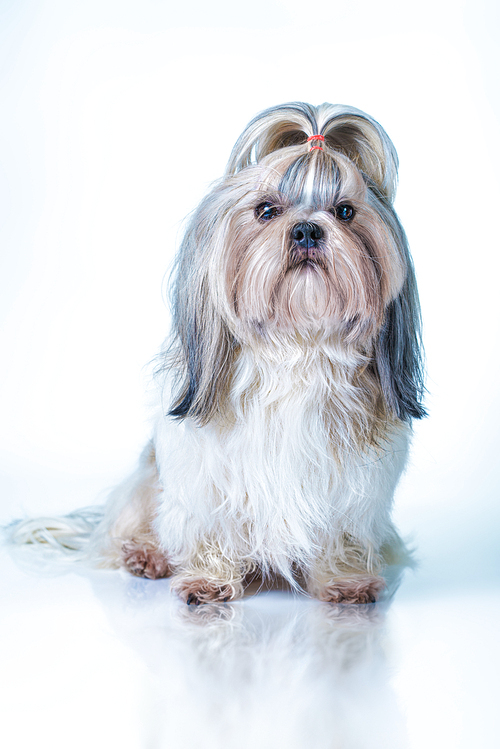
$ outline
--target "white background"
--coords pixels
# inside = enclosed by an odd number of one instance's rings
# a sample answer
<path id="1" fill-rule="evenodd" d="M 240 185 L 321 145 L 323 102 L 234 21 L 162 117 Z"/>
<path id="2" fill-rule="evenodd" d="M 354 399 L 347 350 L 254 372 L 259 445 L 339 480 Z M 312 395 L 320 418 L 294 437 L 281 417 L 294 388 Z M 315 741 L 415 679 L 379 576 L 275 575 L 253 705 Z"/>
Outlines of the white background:
<path id="1" fill-rule="evenodd" d="M 148 368 L 169 328 L 164 276 L 171 263 L 185 218 L 222 171 L 236 137 L 254 114 L 268 106 L 292 100 L 341 102 L 363 109 L 379 120 L 394 141 L 400 157 L 400 185 L 396 205 L 410 240 L 421 294 L 428 373 L 428 419 L 416 425 L 412 463 L 398 491 L 396 517 L 402 532 L 413 535 L 421 568 L 406 581 L 402 595 L 413 597 L 498 593 L 500 515 L 498 441 L 498 329 L 499 95 L 499 10 L 492 0 L 423 0 L 418 3 L 272 0 L 173 3 L 162 0 L 0 0 L 0 200 L 1 222 L 0 521 L 26 515 L 62 513 L 103 499 L 107 490 L 132 468 L 149 431 L 146 392 Z"/>

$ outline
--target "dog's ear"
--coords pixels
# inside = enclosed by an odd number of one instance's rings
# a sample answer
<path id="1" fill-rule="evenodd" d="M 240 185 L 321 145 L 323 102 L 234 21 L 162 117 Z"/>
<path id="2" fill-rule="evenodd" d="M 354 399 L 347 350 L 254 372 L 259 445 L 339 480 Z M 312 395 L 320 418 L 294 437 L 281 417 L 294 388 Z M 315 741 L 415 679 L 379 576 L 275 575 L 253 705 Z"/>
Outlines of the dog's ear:
<path id="1" fill-rule="evenodd" d="M 174 397 L 169 412 L 170 416 L 180 419 L 187 417 L 193 418 L 200 424 L 206 424 L 215 414 L 223 412 L 223 402 L 228 390 L 236 343 L 212 297 L 208 278 L 210 247 L 214 227 L 208 227 L 206 205 L 205 200 L 193 218 L 187 231 L 177 259 L 172 301 L 174 338 L 167 352 L 164 368 L 170 369 L 174 379 Z"/>
<path id="2" fill-rule="evenodd" d="M 421 316 L 413 268 L 411 260 L 407 258 L 408 268 L 406 279 L 402 289 L 398 296 L 390 302 L 386 310 L 383 324 L 375 344 L 375 365 L 384 398 L 391 412 L 404 421 L 427 416 L 422 401 L 425 390 L 424 384 L 423 357 L 421 338 Z"/>
<path id="3" fill-rule="evenodd" d="M 181 367 L 182 375 L 178 383 L 178 392 L 168 414 L 177 418 L 192 417 L 200 424 L 205 424 L 217 414 L 223 412 L 223 400 L 229 385 L 230 363 L 233 358 L 234 341 L 228 329 L 204 294 L 206 302 L 192 309 L 192 314 L 184 318 L 178 329 L 182 363 Z"/>

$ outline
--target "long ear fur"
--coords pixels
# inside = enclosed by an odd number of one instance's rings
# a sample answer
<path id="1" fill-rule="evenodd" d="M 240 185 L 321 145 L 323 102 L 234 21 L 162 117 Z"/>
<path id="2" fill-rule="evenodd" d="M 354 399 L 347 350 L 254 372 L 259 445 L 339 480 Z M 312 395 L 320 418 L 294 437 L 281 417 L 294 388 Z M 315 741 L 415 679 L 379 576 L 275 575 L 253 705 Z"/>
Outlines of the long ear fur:
<path id="1" fill-rule="evenodd" d="M 412 418 L 421 418 L 427 415 L 422 405 L 422 399 L 425 392 L 421 351 L 420 328 L 420 316 L 413 278 L 407 278 L 402 291 L 388 306 L 384 323 L 376 343 L 375 354 L 377 369 L 384 397 L 391 411 L 402 420 L 408 421 Z"/>
<path id="2" fill-rule="evenodd" d="M 390 302 L 386 310 L 383 324 L 375 343 L 375 366 L 385 400 L 390 410 L 400 419 L 408 421 L 412 418 L 421 418 L 427 415 L 422 403 L 425 391 L 424 378 L 423 350 L 421 336 L 421 313 L 414 270 L 405 234 L 398 219 L 391 206 L 381 198 L 377 207 L 380 212 L 385 214 L 386 222 L 392 231 L 406 264 L 406 278 L 401 291 L 395 299 Z"/>
<path id="3" fill-rule="evenodd" d="M 211 294 L 208 276 L 209 264 L 207 260 L 213 233 L 213 223 L 210 218 L 215 212 L 213 192 L 202 203 L 192 219 L 182 244 L 174 270 L 175 278 L 172 297 L 173 317 L 173 339 L 168 349 L 161 370 L 167 368 L 178 376 L 174 384 L 177 390 L 168 415 L 178 418 L 191 417 L 201 424 L 206 424 L 215 414 L 223 412 L 223 400 L 228 389 L 236 342 L 215 305 Z"/>

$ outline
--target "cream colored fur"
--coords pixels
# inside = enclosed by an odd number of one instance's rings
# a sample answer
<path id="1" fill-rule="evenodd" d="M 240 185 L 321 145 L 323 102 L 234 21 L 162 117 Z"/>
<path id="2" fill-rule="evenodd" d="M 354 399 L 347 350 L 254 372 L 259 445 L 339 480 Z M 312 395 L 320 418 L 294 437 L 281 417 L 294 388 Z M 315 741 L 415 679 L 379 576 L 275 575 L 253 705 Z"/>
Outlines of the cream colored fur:
<path id="1" fill-rule="evenodd" d="M 403 564 L 409 557 L 390 519 L 394 491 L 407 459 L 411 419 L 423 416 L 419 309 L 412 263 L 403 231 L 392 206 L 397 172 L 397 156 L 387 134 L 370 116 L 352 108 L 326 104 L 316 107 L 295 103 L 267 110 L 252 121 L 234 147 L 224 178 L 212 188 L 193 216 L 180 249 L 173 287 L 173 330 L 162 355 L 156 379 L 157 397 L 154 433 L 135 474 L 114 492 L 96 529 L 85 536 L 85 551 L 64 524 L 17 525 L 11 538 L 20 542 L 45 543 L 76 549 L 95 565 L 118 567 L 152 578 L 173 574 L 172 587 L 187 603 L 230 600 L 241 596 L 250 574 L 279 575 L 295 587 L 303 582 L 310 593 L 325 601 L 367 603 L 381 596 L 387 565 Z"/>

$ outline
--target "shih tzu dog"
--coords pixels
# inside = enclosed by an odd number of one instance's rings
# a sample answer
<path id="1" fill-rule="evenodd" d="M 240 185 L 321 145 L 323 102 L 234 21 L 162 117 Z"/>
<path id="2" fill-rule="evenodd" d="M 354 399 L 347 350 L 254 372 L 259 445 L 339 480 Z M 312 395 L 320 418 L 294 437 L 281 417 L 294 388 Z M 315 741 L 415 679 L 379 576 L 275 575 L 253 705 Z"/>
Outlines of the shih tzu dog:
<path id="1" fill-rule="evenodd" d="M 419 308 L 414 273 L 405 235 L 393 208 L 398 158 L 388 135 L 374 119 L 353 107 L 291 103 L 266 110 L 253 119 L 235 144 L 223 179 L 213 187 L 192 216 L 177 259 L 173 289 L 173 329 L 158 366 L 158 406 L 153 438 L 143 454 L 138 471 L 114 492 L 98 522 L 81 511 L 58 521 L 25 521 L 14 528 L 15 541 L 50 543 L 101 566 L 121 567 L 150 579 L 172 575 L 172 589 L 188 604 L 238 599 L 252 574 L 279 575 L 296 587 L 299 579 L 311 595 L 328 602 L 361 603 L 377 601 L 385 587 L 384 570 L 405 558 L 406 550 L 390 519 L 392 497 L 407 457 L 411 419 L 424 416 Z"/>

